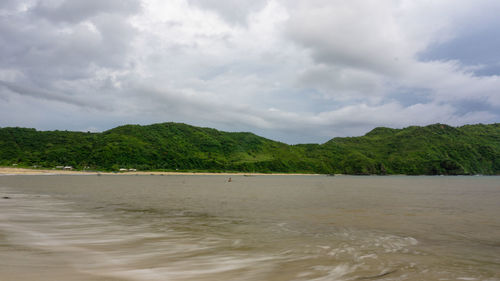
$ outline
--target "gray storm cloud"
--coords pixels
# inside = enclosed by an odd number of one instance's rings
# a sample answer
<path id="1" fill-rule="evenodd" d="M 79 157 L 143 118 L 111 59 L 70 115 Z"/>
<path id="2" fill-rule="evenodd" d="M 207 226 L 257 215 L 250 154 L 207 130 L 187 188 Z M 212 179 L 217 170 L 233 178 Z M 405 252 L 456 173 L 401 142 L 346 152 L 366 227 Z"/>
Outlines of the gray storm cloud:
<path id="1" fill-rule="evenodd" d="M 441 122 L 453 125 L 499 122 L 500 105 L 497 30 L 499 5 L 493 0 L 421 2 L 397 1 L 331 1 L 323 0 L 301 1 L 267 0 L 251 1 L 146 0 L 140 1 L 27 0 L 0 2 L 0 126 L 25 126 L 43 129 L 103 130 L 126 123 L 147 123 L 177 121 L 235 131 L 245 130 L 290 143 L 327 141 L 330 137 L 362 134 L 376 126 L 400 127 Z M 480 41 L 482 48 L 478 48 L 473 41 Z"/>
<path id="2" fill-rule="evenodd" d="M 39 1 L 29 10 L 33 15 L 42 17 L 50 21 L 60 22 L 77 23 L 102 14 L 111 14 L 115 15 L 119 14 L 124 15 L 136 14 L 141 8 L 140 2 L 136 0 L 113 0 L 101 1 L 97 0 L 77 1 L 65 0 L 63 1 Z"/>

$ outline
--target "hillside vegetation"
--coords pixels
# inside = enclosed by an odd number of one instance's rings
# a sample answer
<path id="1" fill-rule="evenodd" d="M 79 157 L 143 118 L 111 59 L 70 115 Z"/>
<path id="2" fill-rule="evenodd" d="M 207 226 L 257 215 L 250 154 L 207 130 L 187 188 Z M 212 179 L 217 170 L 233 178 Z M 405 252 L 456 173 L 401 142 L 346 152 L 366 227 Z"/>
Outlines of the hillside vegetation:
<path id="1" fill-rule="evenodd" d="M 175 123 L 163 123 L 145 126 L 135 125 L 125 125 L 100 133 L 92 133 L 61 131 L 40 131 L 24 128 L 0 128 L 0 165 L 9 165 L 50 167 L 69 165 L 79 169 L 83 168 L 112 171 L 121 168 L 135 168 L 141 170 L 176 170 L 266 172 L 292 172 L 332 174 L 336 173 L 353 174 L 404 174 L 417 175 L 421 174 L 438 175 L 479 174 L 496 175 L 500 174 L 500 124 L 482 125 L 468 125 L 457 128 L 441 124 L 419 127 L 415 126 L 402 129 L 376 128 L 362 137 L 335 138 L 323 144 L 309 144 L 289 145 L 264 138 L 251 133 L 233 133 Z"/>

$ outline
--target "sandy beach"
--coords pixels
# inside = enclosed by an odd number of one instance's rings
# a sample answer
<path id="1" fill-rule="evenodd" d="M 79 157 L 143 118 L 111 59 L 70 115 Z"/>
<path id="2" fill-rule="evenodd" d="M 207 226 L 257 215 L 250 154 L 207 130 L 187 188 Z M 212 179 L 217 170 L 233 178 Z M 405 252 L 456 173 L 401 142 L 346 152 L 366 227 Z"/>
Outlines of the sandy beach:
<path id="1" fill-rule="evenodd" d="M 234 175 L 248 175 L 252 176 L 263 175 L 320 175 L 318 174 L 280 173 L 244 173 L 232 172 L 234 173 L 226 172 L 217 173 L 201 172 L 173 172 L 151 171 L 117 172 L 84 171 L 67 170 L 53 169 L 32 169 L 24 168 L 4 167 L 0 167 L 0 175 L 99 175 L 97 174 L 106 175 L 225 175 L 229 176 Z"/>
<path id="2" fill-rule="evenodd" d="M 0 175 L 63 175 L 74 174 L 91 175 L 99 173 L 97 172 L 91 172 L 77 171 L 59 170 L 53 169 L 55 170 L 47 169 L 34 169 L 22 168 L 4 167 L 0 167 Z"/>

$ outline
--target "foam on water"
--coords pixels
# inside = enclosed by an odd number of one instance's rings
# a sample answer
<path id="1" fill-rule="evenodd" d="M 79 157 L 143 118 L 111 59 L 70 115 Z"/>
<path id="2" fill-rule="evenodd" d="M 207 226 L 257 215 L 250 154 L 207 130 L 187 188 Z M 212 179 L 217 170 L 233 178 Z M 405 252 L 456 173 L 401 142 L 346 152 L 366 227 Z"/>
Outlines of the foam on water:
<path id="1" fill-rule="evenodd" d="M 229 239 L 216 235 L 209 234 L 202 235 L 162 228 L 161 232 L 155 232 L 147 220 L 139 225 L 123 225 L 100 214 L 84 212 L 75 208 L 75 204 L 46 196 L 15 193 L 4 189 L 1 193 L 6 194 L 12 199 L 2 201 L 0 216 L 0 230 L 9 244 L 55 253 L 61 257 L 77 271 L 92 276 L 104 276 L 132 280 L 217 280 L 221 278 L 236 278 L 240 280 L 257 280 L 261 278 L 273 278 L 273 280 L 287 280 L 280 278 L 280 270 L 288 271 L 290 280 L 345 280 L 351 280 L 356 269 L 365 265 L 367 260 L 377 260 L 377 255 L 368 253 L 359 250 L 370 245 L 382 248 L 389 252 L 394 252 L 417 243 L 415 239 L 392 236 L 354 237 L 352 233 L 340 233 L 339 237 L 347 238 L 337 245 L 312 246 L 303 244 L 289 245 L 284 249 L 266 252 L 260 250 L 253 252 L 246 249 L 248 241 L 240 239 Z M 270 231 L 286 231 L 300 234 L 299 230 L 284 228 L 287 223 L 277 223 L 278 228 Z M 302 263 L 298 270 L 292 268 L 296 263 Z M 379 264 L 380 271 L 386 270 L 385 265 Z M 169 223 L 176 224 L 175 218 Z M 351 263 L 340 262 L 343 260 Z"/>
<path id="2" fill-rule="evenodd" d="M 0 201 L 0 273 L 0 279 L 23 281 L 21 272 L 49 266 L 52 270 L 41 272 L 47 276 L 37 280 L 60 280 L 61 275 L 66 276 L 65 280 L 129 280 L 138 281 L 174 280 L 264 280 L 275 281 L 380 280 L 498 280 L 496 272 L 484 270 L 485 274 L 473 269 L 474 263 L 451 255 L 436 254 L 427 247 L 429 242 L 407 234 L 393 233 L 368 227 L 360 228 L 290 219 L 283 215 L 272 218 L 216 215 L 199 209 L 161 208 L 140 205 L 134 206 L 133 202 L 105 201 L 97 204 L 74 200 L 64 194 L 60 196 L 34 193 L 20 193 L 17 189 L 0 187 L 0 197 L 5 196 L 11 198 Z M 34 260 L 35 264 L 22 264 L 26 257 Z M 74 275 L 68 275 L 66 271 L 72 271 Z M 1 274 L 10 270 L 10 275 Z"/>
<path id="3" fill-rule="evenodd" d="M 118 225 L 114 222 L 93 214 L 72 210 L 71 203 L 59 201 L 47 196 L 35 196 L 23 194 L 3 192 L 11 198 L 2 202 L 0 213 L 0 230 L 10 244 L 61 254 L 76 270 L 91 275 L 116 277 L 133 280 L 188 280 L 192 278 L 204 278 L 226 272 L 242 270 L 258 266 L 253 275 L 264 269 L 271 258 L 261 255 L 236 256 L 232 255 L 222 256 L 212 251 L 219 246 L 221 239 L 215 237 L 200 238 L 191 236 L 187 233 L 169 231 L 163 232 L 147 232 L 151 229 L 147 222 L 143 225 L 129 226 Z"/>

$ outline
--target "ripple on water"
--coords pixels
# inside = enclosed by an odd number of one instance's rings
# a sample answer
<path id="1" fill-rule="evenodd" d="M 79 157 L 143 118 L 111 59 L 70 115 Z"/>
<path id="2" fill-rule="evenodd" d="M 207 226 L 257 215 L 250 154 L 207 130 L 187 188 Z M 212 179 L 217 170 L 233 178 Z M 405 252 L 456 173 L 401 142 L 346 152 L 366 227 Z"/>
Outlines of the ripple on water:
<path id="1" fill-rule="evenodd" d="M 83 209 L 72 203 L 49 196 L 21 194 L 6 190 L 1 193 L 12 198 L 0 204 L 0 238 L 11 246 L 30 248 L 32 252 L 53 253 L 77 272 L 98 280 L 102 277 L 126 280 L 271 280 L 317 281 L 330 280 L 419 280 L 420 276 L 426 276 L 426 280 L 436 280 L 440 277 L 453 277 L 457 280 L 481 280 L 477 276 L 450 272 L 439 274 L 425 262 L 426 257 L 417 250 L 421 243 L 415 238 L 371 231 L 335 228 L 310 228 L 285 222 L 258 222 L 236 218 L 222 218 L 199 212 L 177 210 L 169 211 L 144 208 L 136 208 L 123 204 L 107 208 Z M 54 255 L 47 255 L 46 264 L 51 264 Z"/>

